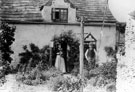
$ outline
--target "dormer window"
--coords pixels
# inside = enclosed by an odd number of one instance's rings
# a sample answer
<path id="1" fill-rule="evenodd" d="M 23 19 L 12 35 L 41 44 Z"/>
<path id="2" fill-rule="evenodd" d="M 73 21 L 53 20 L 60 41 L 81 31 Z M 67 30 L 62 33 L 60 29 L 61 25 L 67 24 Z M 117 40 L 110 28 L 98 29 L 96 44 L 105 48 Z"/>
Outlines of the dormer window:
<path id="1" fill-rule="evenodd" d="M 55 22 L 68 22 L 68 9 L 66 8 L 52 8 L 52 21 Z"/>

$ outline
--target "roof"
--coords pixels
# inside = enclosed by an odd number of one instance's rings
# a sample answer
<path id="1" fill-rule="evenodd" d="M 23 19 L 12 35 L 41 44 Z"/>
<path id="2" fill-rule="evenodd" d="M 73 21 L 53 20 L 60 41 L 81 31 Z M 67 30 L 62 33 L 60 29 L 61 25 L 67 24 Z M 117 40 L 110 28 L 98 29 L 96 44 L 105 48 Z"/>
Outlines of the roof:
<path id="1" fill-rule="evenodd" d="M 11 21 L 28 21 L 39 22 L 43 22 L 43 20 L 39 7 L 42 7 L 44 5 L 51 5 L 52 0 L 1 0 L 0 5 L 0 16 L 2 20 Z M 92 22 L 90 21 L 99 22 L 103 21 L 103 19 L 105 8 L 106 3 L 102 0 L 65 0 L 65 2 L 71 3 L 71 6 L 76 7 L 77 7 L 77 17 L 81 16 L 85 16 L 87 18 L 87 22 Z M 105 18 L 105 22 L 116 22 L 115 18 L 113 16 L 110 11 L 108 7 L 107 6 L 107 10 Z"/>
<path id="2" fill-rule="evenodd" d="M 69 5 L 73 8 L 77 8 L 77 6 L 76 6 L 69 0 L 65 0 L 63 1 L 71 4 Z M 47 6 L 51 6 L 52 5 L 52 1 L 54 0 L 50 0 L 44 5 Z"/>

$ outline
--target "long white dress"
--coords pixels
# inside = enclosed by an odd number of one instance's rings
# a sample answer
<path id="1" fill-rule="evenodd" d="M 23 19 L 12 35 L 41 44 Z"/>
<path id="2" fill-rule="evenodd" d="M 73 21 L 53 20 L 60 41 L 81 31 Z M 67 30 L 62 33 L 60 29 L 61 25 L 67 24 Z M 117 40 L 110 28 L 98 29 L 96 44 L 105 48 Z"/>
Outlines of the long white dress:
<path id="1" fill-rule="evenodd" d="M 66 72 L 65 66 L 65 62 L 63 57 L 59 54 L 57 54 L 55 63 L 55 67 L 59 70 L 64 73 Z"/>

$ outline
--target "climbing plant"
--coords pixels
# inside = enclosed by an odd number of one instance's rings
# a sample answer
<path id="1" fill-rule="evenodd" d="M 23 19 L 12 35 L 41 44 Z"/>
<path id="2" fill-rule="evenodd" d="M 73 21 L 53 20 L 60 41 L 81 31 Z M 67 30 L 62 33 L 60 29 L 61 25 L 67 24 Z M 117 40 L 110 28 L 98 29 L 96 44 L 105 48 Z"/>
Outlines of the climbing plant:
<path id="1" fill-rule="evenodd" d="M 61 44 L 62 46 L 63 51 L 64 55 L 64 58 L 66 62 L 66 67 L 67 65 L 69 72 L 71 70 L 73 65 L 75 62 L 79 62 L 79 39 L 77 39 L 77 38 L 73 32 L 74 31 L 70 30 L 69 31 L 61 33 L 60 35 L 55 35 L 53 39 L 54 43 L 53 54 L 53 58 L 55 59 L 58 47 L 58 44 Z"/>

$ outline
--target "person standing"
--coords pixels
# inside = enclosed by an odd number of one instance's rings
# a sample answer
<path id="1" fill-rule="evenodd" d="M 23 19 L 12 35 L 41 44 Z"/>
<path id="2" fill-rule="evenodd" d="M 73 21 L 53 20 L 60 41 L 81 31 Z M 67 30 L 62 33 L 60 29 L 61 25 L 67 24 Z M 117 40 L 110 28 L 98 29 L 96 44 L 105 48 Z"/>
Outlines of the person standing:
<path id="1" fill-rule="evenodd" d="M 63 57 L 63 53 L 62 50 L 61 45 L 58 45 L 58 52 L 56 57 L 55 66 L 57 69 L 64 73 L 66 72 L 65 63 L 65 61 Z"/>
<path id="2" fill-rule="evenodd" d="M 96 62 L 96 51 L 94 47 L 94 44 L 89 44 L 89 48 L 87 49 L 85 53 L 85 57 L 88 62 L 88 66 L 90 70 L 91 69 L 95 68 Z"/>

